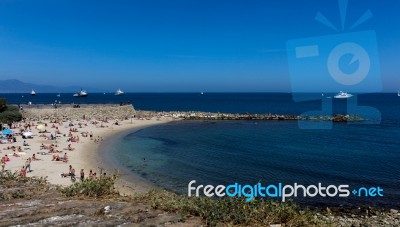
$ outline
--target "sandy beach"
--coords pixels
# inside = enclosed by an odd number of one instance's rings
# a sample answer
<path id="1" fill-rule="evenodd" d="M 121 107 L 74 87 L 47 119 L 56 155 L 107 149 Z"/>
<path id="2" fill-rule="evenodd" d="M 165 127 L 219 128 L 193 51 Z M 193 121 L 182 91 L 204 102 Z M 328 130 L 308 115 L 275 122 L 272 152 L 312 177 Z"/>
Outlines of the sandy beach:
<path id="1" fill-rule="evenodd" d="M 98 177 L 105 172 L 108 174 L 114 174 L 118 168 L 113 162 L 108 162 L 106 156 L 103 157 L 99 152 L 107 141 L 117 135 L 123 135 L 145 127 L 168 122 L 172 120 L 168 118 L 161 119 L 157 118 L 149 119 L 112 119 L 111 116 L 107 120 L 100 121 L 96 119 L 60 120 L 56 122 L 50 119 L 34 121 L 28 121 L 14 124 L 12 128 L 16 142 L 10 142 L 3 138 L 0 147 L 0 157 L 8 156 L 9 160 L 5 165 L 5 171 L 20 172 L 22 167 L 25 166 L 28 158 L 32 158 L 30 166 L 31 172 L 27 171 L 27 177 L 46 177 L 51 184 L 66 186 L 72 184 L 71 177 L 61 177 L 62 172 L 68 174 L 70 165 L 74 168 L 77 180 L 79 180 L 81 168 L 85 174 L 85 178 L 89 176 L 89 171 L 92 170 Z M 116 185 L 122 194 L 129 194 L 148 191 L 153 186 L 140 178 L 122 176 Z M 23 138 L 21 130 L 32 132 L 32 138 Z M 67 161 L 59 160 L 60 161 L 53 160 L 58 155 L 61 159 L 67 154 Z M 46 126 L 38 130 L 38 125 Z M 51 140 L 51 135 L 56 135 L 55 139 Z M 33 159 L 34 154 L 37 160 Z"/>

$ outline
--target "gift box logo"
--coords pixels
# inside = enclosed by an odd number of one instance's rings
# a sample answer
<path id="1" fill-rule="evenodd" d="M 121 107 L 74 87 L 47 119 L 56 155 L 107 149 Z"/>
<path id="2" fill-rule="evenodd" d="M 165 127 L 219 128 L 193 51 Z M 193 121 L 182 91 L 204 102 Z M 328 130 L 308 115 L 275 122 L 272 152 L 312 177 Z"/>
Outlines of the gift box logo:
<path id="1" fill-rule="evenodd" d="M 371 30 L 354 32 L 353 29 L 373 17 L 369 9 L 347 30 L 345 25 L 347 6 L 348 0 L 339 0 L 339 5 L 341 20 L 341 29 L 336 28 L 322 13 L 317 13 L 316 19 L 317 21 L 339 33 L 331 35 L 292 40 L 287 42 L 287 51 L 291 82 L 293 100 L 297 102 L 301 102 L 313 100 L 321 100 L 321 109 L 308 111 L 302 114 L 309 116 L 332 116 L 333 96 L 331 100 L 320 93 L 345 91 L 349 93 L 373 93 L 382 91 L 382 86 L 376 37 L 375 31 Z M 372 107 L 366 106 L 358 106 L 357 95 L 347 99 L 347 114 L 360 116 L 368 120 L 363 123 L 375 124 L 380 123 L 381 115 L 380 111 Z M 332 122 L 329 121 L 321 122 L 299 121 L 299 127 L 305 129 L 328 129 L 332 128 Z M 303 95 L 307 92 L 313 92 L 313 94 Z"/>

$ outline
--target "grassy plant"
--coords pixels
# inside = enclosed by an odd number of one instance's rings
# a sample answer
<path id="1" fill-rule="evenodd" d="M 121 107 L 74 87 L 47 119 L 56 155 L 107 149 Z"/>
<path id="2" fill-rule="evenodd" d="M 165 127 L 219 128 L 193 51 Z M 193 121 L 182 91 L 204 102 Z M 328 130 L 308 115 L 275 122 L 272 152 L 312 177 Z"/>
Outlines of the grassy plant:
<path id="1" fill-rule="evenodd" d="M 0 123 L 9 124 L 14 123 L 12 122 L 17 122 L 22 120 L 22 115 L 19 111 L 18 107 L 14 106 L 2 106 L 0 113 Z"/>
<path id="2" fill-rule="evenodd" d="M 60 189 L 60 190 L 65 196 L 70 197 L 77 197 L 81 196 L 86 197 L 102 197 L 113 196 L 118 195 L 118 192 L 115 190 L 114 185 L 116 179 L 112 177 L 104 177 L 99 179 L 93 180 L 87 179 L 82 181 L 78 181 L 69 186 Z"/>
<path id="3" fill-rule="evenodd" d="M 24 191 L 20 190 L 15 190 L 17 191 L 13 191 L 11 195 L 13 199 L 24 198 L 26 197 L 26 193 L 25 195 Z"/>
<path id="4" fill-rule="evenodd" d="M 4 171 L 0 173 L 0 200 L 10 200 L 14 199 L 27 198 L 27 199 L 31 198 L 42 191 L 46 191 L 48 187 L 47 179 L 42 177 L 41 178 L 29 177 L 23 177 L 17 172 Z"/>
<path id="5" fill-rule="evenodd" d="M 163 190 L 153 190 L 149 192 L 133 198 L 133 201 L 148 204 L 153 208 L 181 214 L 183 218 L 189 215 L 198 216 L 204 219 L 207 226 L 268 226 L 272 224 L 282 224 L 282 226 L 328 226 L 331 224 L 319 219 L 318 219 L 315 213 L 306 209 L 300 208 L 296 204 L 291 202 L 281 203 L 263 199 L 255 199 L 250 202 L 246 202 L 244 198 L 230 198 L 214 199 L 203 197 L 190 197 L 179 195 Z M 90 180 L 78 181 L 69 186 L 59 189 L 66 197 L 96 198 L 103 198 L 122 199 L 113 186 L 117 178 L 111 177 L 105 177 L 97 180 Z M 29 198 L 39 189 L 38 185 L 48 185 L 45 179 L 38 179 L 22 177 L 17 173 L 5 172 L 0 174 L 0 200 L 6 200 L 22 198 Z M 3 190 L 1 189 L 14 184 L 22 185 L 16 190 Z"/>
<path id="6" fill-rule="evenodd" d="M 151 201 L 152 207 L 156 209 L 162 209 L 167 211 L 199 216 L 205 219 L 207 225 L 211 226 L 220 225 L 228 225 L 267 226 L 273 224 L 285 224 L 285 226 L 326 226 L 329 224 L 317 219 L 314 213 L 306 209 L 299 208 L 296 204 L 291 202 L 285 203 L 274 202 L 270 200 L 260 199 L 256 199 L 250 202 L 246 202 L 244 198 L 234 198 L 212 199 L 204 197 L 191 197 L 181 196 L 165 191 L 151 191 L 137 199 Z"/>
<path id="7" fill-rule="evenodd" d="M 0 172 L 0 185 L 8 187 L 6 186 L 9 186 L 24 183 L 30 183 L 30 185 L 46 185 L 47 183 L 47 178 L 45 177 L 22 177 L 19 172 L 19 171 L 12 172 L 10 171 L 3 171 L 5 172 Z"/>

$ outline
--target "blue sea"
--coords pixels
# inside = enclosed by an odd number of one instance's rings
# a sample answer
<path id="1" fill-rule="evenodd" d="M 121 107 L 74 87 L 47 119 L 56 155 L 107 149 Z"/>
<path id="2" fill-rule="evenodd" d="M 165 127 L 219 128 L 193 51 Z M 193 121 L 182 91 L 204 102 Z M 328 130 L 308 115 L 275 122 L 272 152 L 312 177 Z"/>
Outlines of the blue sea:
<path id="1" fill-rule="evenodd" d="M 396 94 L 380 93 L 374 94 L 357 95 L 359 105 L 372 107 L 380 112 L 381 120 L 379 124 L 359 123 L 355 124 L 335 123 L 331 129 L 321 130 L 310 130 L 300 129 L 297 121 L 181 121 L 149 127 L 127 135 L 114 141 L 115 145 L 108 151 L 122 168 L 133 174 L 138 175 L 157 185 L 186 195 L 188 183 L 192 180 L 196 180 L 198 184 L 210 184 L 215 185 L 236 183 L 253 185 L 260 182 L 264 185 L 281 183 L 293 185 L 295 183 L 307 185 L 321 183 L 326 186 L 332 184 L 336 185 L 345 184 L 350 185 L 350 190 L 361 187 L 379 187 L 383 189 L 384 197 L 359 197 L 351 195 L 347 198 L 330 199 L 318 197 L 294 200 L 306 205 L 329 205 L 333 206 L 346 205 L 367 205 L 400 208 L 400 98 Z M 64 103 L 115 103 L 131 101 L 136 109 L 172 111 L 176 110 L 239 113 L 260 113 L 301 114 L 306 111 L 321 109 L 321 101 L 294 102 L 291 93 L 206 93 L 202 95 L 198 93 L 132 93 L 120 97 L 109 94 L 91 94 L 88 98 L 76 99 L 70 94 L 61 94 L 60 100 Z M 56 98 L 56 94 L 39 94 L 35 97 L 2 94 L 11 103 L 26 103 L 28 99 L 34 103 L 52 103 Z M 346 114 L 347 100 L 332 99 L 333 113 Z M 334 94 L 325 94 L 326 98 Z M 306 96 L 313 94 L 302 94 Z"/>

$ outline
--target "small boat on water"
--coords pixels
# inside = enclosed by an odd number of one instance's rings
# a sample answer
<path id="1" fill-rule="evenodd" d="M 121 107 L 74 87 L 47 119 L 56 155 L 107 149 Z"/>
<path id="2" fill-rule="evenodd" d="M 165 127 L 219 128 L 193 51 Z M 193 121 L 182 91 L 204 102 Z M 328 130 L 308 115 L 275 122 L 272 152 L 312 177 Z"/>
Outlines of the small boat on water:
<path id="1" fill-rule="evenodd" d="M 400 91 L 398 91 L 398 95 L 400 98 Z"/>
<path id="2" fill-rule="evenodd" d="M 341 91 L 336 95 L 333 97 L 339 99 L 344 99 L 352 97 L 354 95 Z"/>
<path id="3" fill-rule="evenodd" d="M 35 96 L 36 94 L 36 93 L 32 88 L 31 95 L 31 96 Z"/>
<path id="4" fill-rule="evenodd" d="M 88 95 L 88 93 L 84 90 L 81 89 L 81 91 L 74 94 L 73 96 L 76 97 L 87 97 Z"/>
<path id="5" fill-rule="evenodd" d="M 115 93 L 116 96 L 119 96 L 124 94 L 124 92 L 120 89 L 118 89 Z"/>
<path id="6" fill-rule="evenodd" d="M 62 95 L 58 94 L 57 97 L 60 97 Z"/>

